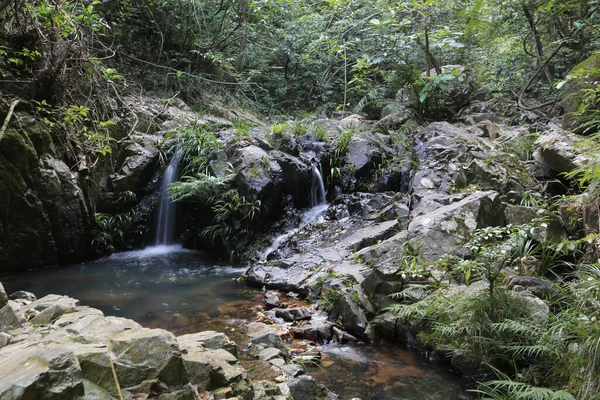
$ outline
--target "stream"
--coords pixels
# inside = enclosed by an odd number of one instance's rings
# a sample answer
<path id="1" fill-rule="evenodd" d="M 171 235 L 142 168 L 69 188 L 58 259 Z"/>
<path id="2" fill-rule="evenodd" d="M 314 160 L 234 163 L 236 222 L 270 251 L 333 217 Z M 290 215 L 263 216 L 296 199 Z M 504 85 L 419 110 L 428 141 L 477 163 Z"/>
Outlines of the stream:
<path id="1" fill-rule="evenodd" d="M 2 281 L 8 293 L 24 290 L 34 293 L 38 298 L 51 293 L 66 295 L 79 299 L 81 304 L 101 309 L 105 314 L 133 319 L 145 327 L 166 329 L 178 335 L 206 330 L 223 331 L 243 349 L 247 341 L 239 328 L 247 321 L 255 321 L 257 311 L 262 305 L 262 294 L 236 280 L 246 269 L 239 266 L 220 264 L 205 254 L 172 245 L 152 247 L 142 250 L 116 254 L 106 258 L 74 265 L 50 268 L 3 277 Z M 441 368 L 429 363 L 421 357 L 395 345 L 368 345 L 344 346 L 327 344 L 322 347 L 323 358 L 321 366 L 307 366 L 312 376 L 340 396 L 341 400 L 358 399 L 392 399 L 421 400 L 428 399 L 470 399 L 475 398 L 466 392 L 467 382 Z M 269 372 L 253 361 L 242 360 L 252 379 L 267 379 Z"/>

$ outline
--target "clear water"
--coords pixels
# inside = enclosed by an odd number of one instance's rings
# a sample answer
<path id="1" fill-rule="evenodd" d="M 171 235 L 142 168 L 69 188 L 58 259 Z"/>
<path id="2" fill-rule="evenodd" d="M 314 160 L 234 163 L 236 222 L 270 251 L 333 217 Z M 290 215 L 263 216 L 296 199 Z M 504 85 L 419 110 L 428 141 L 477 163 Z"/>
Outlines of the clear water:
<path id="1" fill-rule="evenodd" d="M 23 290 L 32 292 L 39 297 L 52 293 L 63 294 L 79 299 L 82 305 L 87 305 L 101 309 L 105 314 L 130 318 L 147 327 L 168 329 L 178 335 L 205 330 L 217 330 L 227 333 L 242 349 L 246 343 L 241 327 L 245 321 L 253 321 L 262 304 L 262 295 L 236 280 L 245 268 L 217 263 L 202 253 L 182 249 L 178 246 L 159 246 L 142 250 L 117 254 L 104 259 L 68 266 L 45 269 L 1 278 L 8 293 Z M 363 400 L 388 399 L 408 399 L 412 400 L 435 399 L 467 399 L 465 385 L 455 376 L 427 362 L 420 357 L 397 346 L 350 346 L 324 345 L 322 367 L 309 368 L 315 378 L 340 395 L 340 400 L 347 400 L 357 397 Z M 273 373 L 256 363 L 242 361 L 253 379 L 268 379 Z"/>

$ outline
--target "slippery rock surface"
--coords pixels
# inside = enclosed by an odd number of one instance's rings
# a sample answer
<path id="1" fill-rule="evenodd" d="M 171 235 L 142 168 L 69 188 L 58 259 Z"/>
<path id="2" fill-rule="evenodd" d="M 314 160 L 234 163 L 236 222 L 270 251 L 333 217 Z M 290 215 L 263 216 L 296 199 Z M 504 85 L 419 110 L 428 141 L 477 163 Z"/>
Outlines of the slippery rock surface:
<path id="1" fill-rule="evenodd" d="M 165 330 L 143 328 L 132 320 L 104 316 L 101 311 L 79 305 L 77 300 L 64 296 L 50 295 L 34 301 L 24 300 L 19 301 L 11 300 L 0 309 L 0 397 L 4 400 L 38 398 L 42 399 L 117 398 L 119 390 L 126 397 L 144 397 L 159 393 L 162 399 L 198 399 L 201 393 L 214 399 L 233 397 L 249 400 L 255 398 L 253 386 L 237 358 L 237 346 L 221 333 L 209 331 L 177 337 Z M 277 389 L 261 395 L 264 400 L 289 398 L 283 385 Z"/>
<path id="2" fill-rule="evenodd" d="M 377 186 L 367 186 L 382 169 L 377 166 L 389 151 L 392 138 L 382 134 L 377 139 L 368 130 L 369 124 L 353 116 L 339 123 L 340 131 L 352 129 L 356 132 L 349 144 L 346 163 L 352 162 L 353 168 L 343 169 L 342 186 L 349 181 L 360 184 L 348 185 L 356 192 L 341 195 L 319 216 L 276 239 L 276 248 L 248 269 L 245 276 L 251 284 L 284 291 L 291 291 L 315 298 L 330 318 L 295 321 L 291 328 L 295 337 L 321 342 L 348 335 L 356 340 L 367 340 L 373 333 L 373 318 L 393 301 L 390 295 L 401 292 L 414 282 L 424 285 L 436 284 L 453 279 L 447 273 L 434 264 L 447 253 L 461 258 L 471 256 L 465 245 L 477 229 L 514 223 L 532 223 L 540 214 L 508 204 L 534 184 L 525 163 L 517 157 L 502 150 L 507 143 L 517 140 L 520 135 L 500 124 L 482 124 L 468 129 L 443 122 L 432 123 L 415 131 L 412 149 L 402 148 L 414 156 L 411 183 L 405 191 L 366 193 L 358 188 L 376 190 Z M 383 325 L 386 331 L 406 338 L 406 331 L 390 316 Z M 539 230 L 540 238 L 559 237 L 562 230 L 559 220 L 556 232 Z M 293 316 L 280 311 L 278 316 L 292 320 Z M 426 294 L 415 294 L 417 300 Z M 531 307 L 540 306 L 530 301 Z M 506 215 L 505 207 L 511 207 Z"/>

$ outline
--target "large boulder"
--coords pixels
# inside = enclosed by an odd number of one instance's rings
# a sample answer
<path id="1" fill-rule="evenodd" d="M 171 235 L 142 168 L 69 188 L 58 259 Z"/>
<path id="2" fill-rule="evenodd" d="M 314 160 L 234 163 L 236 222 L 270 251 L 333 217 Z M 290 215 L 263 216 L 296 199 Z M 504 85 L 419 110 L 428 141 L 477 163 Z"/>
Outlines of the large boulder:
<path id="1" fill-rule="evenodd" d="M 81 377 L 81 368 L 75 354 L 69 347 L 50 344 L 32 348 L 28 342 L 16 345 L 3 347 L 0 352 L 0 397 L 4 400 L 38 399 L 63 400 L 78 398 L 84 395 L 84 388 Z"/>
<path id="2" fill-rule="evenodd" d="M 234 162 L 237 172 L 236 179 L 241 195 L 260 200 L 270 215 L 274 216 L 279 214 L 281 210 L 281 202 L 283 189 L 282 170 L 279 164 L 264 150 L 258 146 L 250 145 L 236 150 L 231 158 Z"/>
<path id="3" fill-rule="evenodd" d="M 587 141 L 584 137 L 565 131 L 558 129 L 553 129 L 540 136 L 536 140 L 534 144 L 534 159 L 557 173 L 566 173 L 584 165 L 589 161 L 589 157 L 584 154 L 586 150 L 590 150 L 592 144 Z"/>
<path id="4" fill-rule="evenodd" d="M 130 190 L 138 194 L 144 185 L 150 180 L 154 172 L 159 153 L 158 149 L 162 138 L 161 136 L 145 134 L 138 132 L 130 136 L 124 151 L 125 158 L 119 171 L 109 177 L 109 188 L 112 192 L 119 193 Z"/>
<path id="5" fill-rule="evenodd" d="M 426 261 L 436 261 L 445 253 L 464 255 L 465 248 L 460 247 L 470 239 L 472 234 L 475 229 L 491 226 L 502 226 L 505 219 L 499 193 L 492 191 L 475 192 L 459 202 L 441 207 L 430 213 L 416 217 L 408 226 L 408 238 L 415 248 L 419 249 L 420 256 Z"/>

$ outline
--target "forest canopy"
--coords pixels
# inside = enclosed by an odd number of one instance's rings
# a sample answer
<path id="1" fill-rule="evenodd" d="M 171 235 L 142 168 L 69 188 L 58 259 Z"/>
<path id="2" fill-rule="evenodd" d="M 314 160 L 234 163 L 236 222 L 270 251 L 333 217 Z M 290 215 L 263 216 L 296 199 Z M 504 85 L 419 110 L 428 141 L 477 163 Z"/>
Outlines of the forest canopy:
<path id="1" fill-rule="evenodd" d="M 270 113 L 294 109 L 330 112 L 339 108 L 368 112 L 369 106 L 379 106 L 396 97 L 399 90 L 409 86 L 422 97 L 424 91 L 453 78 L 434 79 L 429 75 L 449 75 L 440 68 L 444 65 L 461 65 L 468 70 L 470 79 L 480 92 L 534 91 L 542 101 L 556 98 L 556 87 L 572 68 L 598 48 L 599 26 L 597 19 L 598 3 L 594 1 L 438 0 L 419 1 L 355 0 L 298 1 L 294 0 L 175 0 L 41 1 L 5 0 L 1 5 L 2 43 L 0 49 L 3 94 L 23 96 L 56 105 L 81 101 L 80 96 L 88 98 L 101 86 L 105 95 L 124 86 L 137 91 L 134 82 L 142 84 L 143 90 L 163 96 L 178 93 L 191 104 L 198 93 L 218 87 L 258 105 L 262 111 Z"/>

